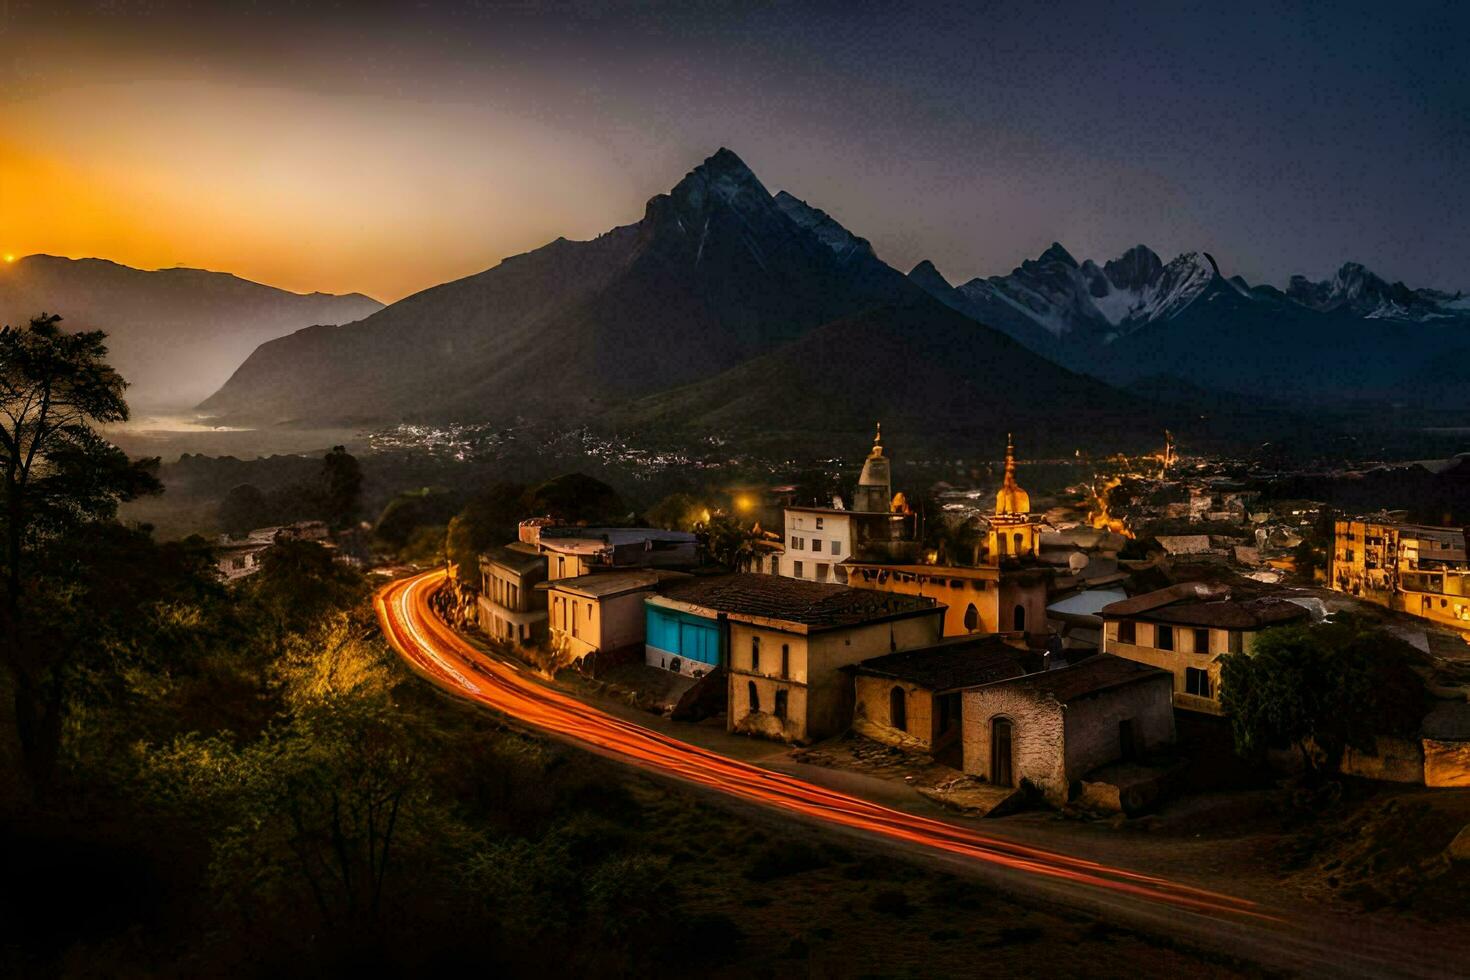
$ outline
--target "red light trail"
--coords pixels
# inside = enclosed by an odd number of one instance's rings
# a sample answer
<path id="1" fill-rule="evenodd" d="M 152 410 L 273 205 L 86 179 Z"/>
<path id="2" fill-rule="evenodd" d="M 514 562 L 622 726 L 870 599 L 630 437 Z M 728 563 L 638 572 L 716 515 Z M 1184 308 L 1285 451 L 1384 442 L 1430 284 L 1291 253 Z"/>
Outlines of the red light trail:
<path id="1" fill-rule="evenodd" d="M 373 600 L 386 639 L 418 672 L 440 686 L 531 725 L 645 769 L 677 777 L 744 800 L 901 841 L 908 842 L 1007 868 L 1207 913 L 1227 913 L 1259 919 L 1275 919 L 1248 901 L 1104 864 L 982 834 L 970 829 L 893 809 L 708 751 L 618 718 L 521 675 L 516 667 L 487 657 L 432 613 L 428 600 L 445 575 L 441 570 L 396 581 L 380 589 Z"/>

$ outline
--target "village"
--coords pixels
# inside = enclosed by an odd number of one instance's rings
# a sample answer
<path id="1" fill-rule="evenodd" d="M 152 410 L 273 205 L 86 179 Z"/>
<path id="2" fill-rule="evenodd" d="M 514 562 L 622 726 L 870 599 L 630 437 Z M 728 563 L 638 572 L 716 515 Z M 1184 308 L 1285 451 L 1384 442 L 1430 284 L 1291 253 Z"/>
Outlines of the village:
<path id="1" fill-rule="evenodd" d="M 1360 622 L 1411 663 L 1425 691 L 1422 715 L 1410 728 L 1400 719 L 1332 746 L 1326 737 L 1266 747 L 1257 760 L 1284 774 L 1324 763 L 1344 775 L 1433 788 L 1470 786 L 1470 571 L 1463 528 L 1411 525 L 1395 514 L 1331 515 L 1310 501 L 1268 501 L 1201 461 L 1180 460 L 1172 445 L 1085 489 L 1086 507 L 1033 498 L 1023 486 L 1018 446 L 1007 444 L 999 484 L 988 497 L 940 486 L 921 508 L 893 483 L 892 457 L 879 429 L 849 493 L 801 501 L 792 485 L 746 490 L 667 526 L 595 526 L 526 513 L 513 539 L 480 552 L 476 567 L 450 561 L 448 587 L 435 605 L 444 618 L 497 653 L 583 691 L 618 697 L 689 731 L 778 743 L 803 762 L 889 776 L 934 801 L 977 816 L 1029 808 L 1127 819 L 1151 812 L 1173 794 L 1233 784 L 1242 763 L 1231 716 L 1231 658 L 1246 661 L 1269 630 Z M 250 574 L 260 552 L 282 538 L 334 544 L 318 521 L 223 540 L 216 554 L 226 580 Z M 1308 540 L 1326 523 L 1325 561 L 1314 562 Z"/>

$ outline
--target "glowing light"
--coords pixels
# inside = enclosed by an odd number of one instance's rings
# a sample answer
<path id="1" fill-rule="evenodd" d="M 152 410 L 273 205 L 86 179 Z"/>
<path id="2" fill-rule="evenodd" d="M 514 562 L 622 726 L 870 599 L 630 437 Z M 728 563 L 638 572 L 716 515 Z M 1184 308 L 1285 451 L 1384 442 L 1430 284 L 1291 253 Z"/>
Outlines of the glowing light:
<path id="1" fill-rule="evenodd" d="M 752 497 L 743 494 L 736 497 L 734 503 L 737 510 L 744 512 L 749 511 L 754 508 L 755 503 Z"/>
<path id="2" fill-rule="evenodd" d="M 16 256 L 7 252 L 4 256 L 4 260 L 7 264 L 16 262 Z"/>
<path id="3" fill-rule="evenodd" d="M 408 664 L 425 679 L 597 753 L 716 790 L 727 795 L 891 839 L 909 842 L 1007 868 L 1203 913 L 1274 920 L 1278 917 L 1238 898 L 989 835 L 958 825 L 896 810 L 721 755 L 615 717 L 559 691 L 523 677 L 500 661 L 486 656 L 432 613 L 429 600 L 443 582 L 444 572 L 436 571 L 393 582 L 375 594 L 374 605 L 385 636 Z"/>

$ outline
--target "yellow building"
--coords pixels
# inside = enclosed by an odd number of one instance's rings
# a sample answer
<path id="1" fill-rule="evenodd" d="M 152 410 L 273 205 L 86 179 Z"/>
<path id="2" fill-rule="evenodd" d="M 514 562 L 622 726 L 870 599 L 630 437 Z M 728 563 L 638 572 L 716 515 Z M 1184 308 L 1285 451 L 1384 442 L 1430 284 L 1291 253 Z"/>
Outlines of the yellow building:
<path id="1" fill-rule="evenodd" d="M 730 730 L 791 742 L 808 742 L 838 734 L 852 724 L 852 681 L 839 669 L 883 654 L 931 645 L 940 638 L 943 609 L 930 600 L 759 575 L 731 575 L 693 579 L 664 587 L 662 593 L 645 599 L 649 612 L 662 616 L 673 614 L 697 621 L 678 623 L 678 643 L 684 643 L 686 635 L 700 649 L 713 645 L 729 675 L 727 724 Z M 702 621 L 717 633 L 713 644 L 693 637 Z M 672 636 L 659 649 L 666 652 L 675 641 Z M 690 651 L 680 649 L 680 659 L 688 659 Z"/>
<path id="2" fill-rule="evenodd" d="M 545 584 L 551 646 L 562 662 L 577 662 L 592 654 L 641 647 L 645 640 L 645 619 L 644 600 L 659 584 L 661 574 L 650 569 L 621 572 L 607 572 L 551 581 Z"/>
<path id="3" fill-rule="evenodd" d="M 989 562 L 994 563 L 1010 560 L 1039 557 L 1041 521 L 1031 514 L 1029 495 L 1016 481 L 1016 465 L 1013 439 L 1008 435 L 1003 483 L 997 494 L 995 512 L 989 519 L 989 531 L 987 539 Z"/>
<path id="4" fill-rule="evenodd" d="M 1470 564 L 1467 560 L 1465 535 L 1462 529 L 1392 522 L 1340 520 L 1335 523 L 1333 557 L 1328 576 L 1330 587 L 1385 607 L 1425 618 L 1439 625 L 1470 633 Z"/>
<path id="5" fill-rule="evenodd" d="M 944 625 L 945 636 L 1008 632 L 1039 633 L 1046 632 L 1046 600 L 1052 569 L 1035 564 L 1039 557 L 1041 521 L 1030 513 L 1029 494 L 1016 482 L 1014 444 L 1008 437 L 1004 481 L 996 497 L 996 511 L 990 520 L 987 564 L 978 566 L 917 564 L 854 558 L 843 562 L 847 582 L 854 587 L 932 598 L 947 606 Z"/>
<path id="6" fill-rule="evenodd" d="M 1223 715 L 1219 697 L 1221 656 L 1250 651 L 1259 632 L 1265 628 L 1308 619 L 1311 613 L 1303 606 L 1273 597 L 1233 599 L 1229 588 L 1195 583 L 1183 583 L 1107 605 L 1102 610 L 1104 652 L 1167 670 L 1174 675 L 1174 707 L 1214 715 Z"/>

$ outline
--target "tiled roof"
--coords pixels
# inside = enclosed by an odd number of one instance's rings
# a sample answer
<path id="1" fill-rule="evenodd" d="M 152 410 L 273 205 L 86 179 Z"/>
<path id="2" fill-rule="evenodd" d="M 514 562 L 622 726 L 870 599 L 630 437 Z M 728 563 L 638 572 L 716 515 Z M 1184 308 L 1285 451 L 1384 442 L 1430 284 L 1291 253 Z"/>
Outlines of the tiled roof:
<path id="1" fill-rule="evenodd" d="M 1041 671 L 1002 682 L 1007 690 L 1021 689 L 1048 696 L 1063 704 L 1108 689 L 1158 677 L 1171 678 L 1170 672 L 1139 662 L 1107 654 L 1098 654 L 1071 666 L 1055 670 Z"/>
<path id="2" fill-rule="evenodd" d="M 937 693 L 985 684 L 1020 676 L 1025 673 L 1020 661 L 1028 652 L 1012 647 L 997 636 L 990 635 L 981 637 L 963 637 L 928 647 L 885 655 L 861 662 L 853 668 L 858 673 L 909 682 Z"/>
<path id="3" fill-rule="evenodd" d="M 1177 625 L 1249 630 L 1300 620 L 1310 616 L 1309 610 L 1300 605 L 1274 596 L 1262 596 L 1233 598 L 1230 589 L 1195 583 L 1182 583 L 1105 606 L 1100 612 L 1107 619 L 1130 618 Z"/>
<path id="4" fill-rule="evenodd" d="M 817 629 L 854 625 L 938 608 L 933 599 L 807 581 L 778 576 L 757 574 L 732 574 L 691 580 L 669 585 L 660 592 L 666 599 L 733 615 L 766 618 L 794 623 Z"/>

